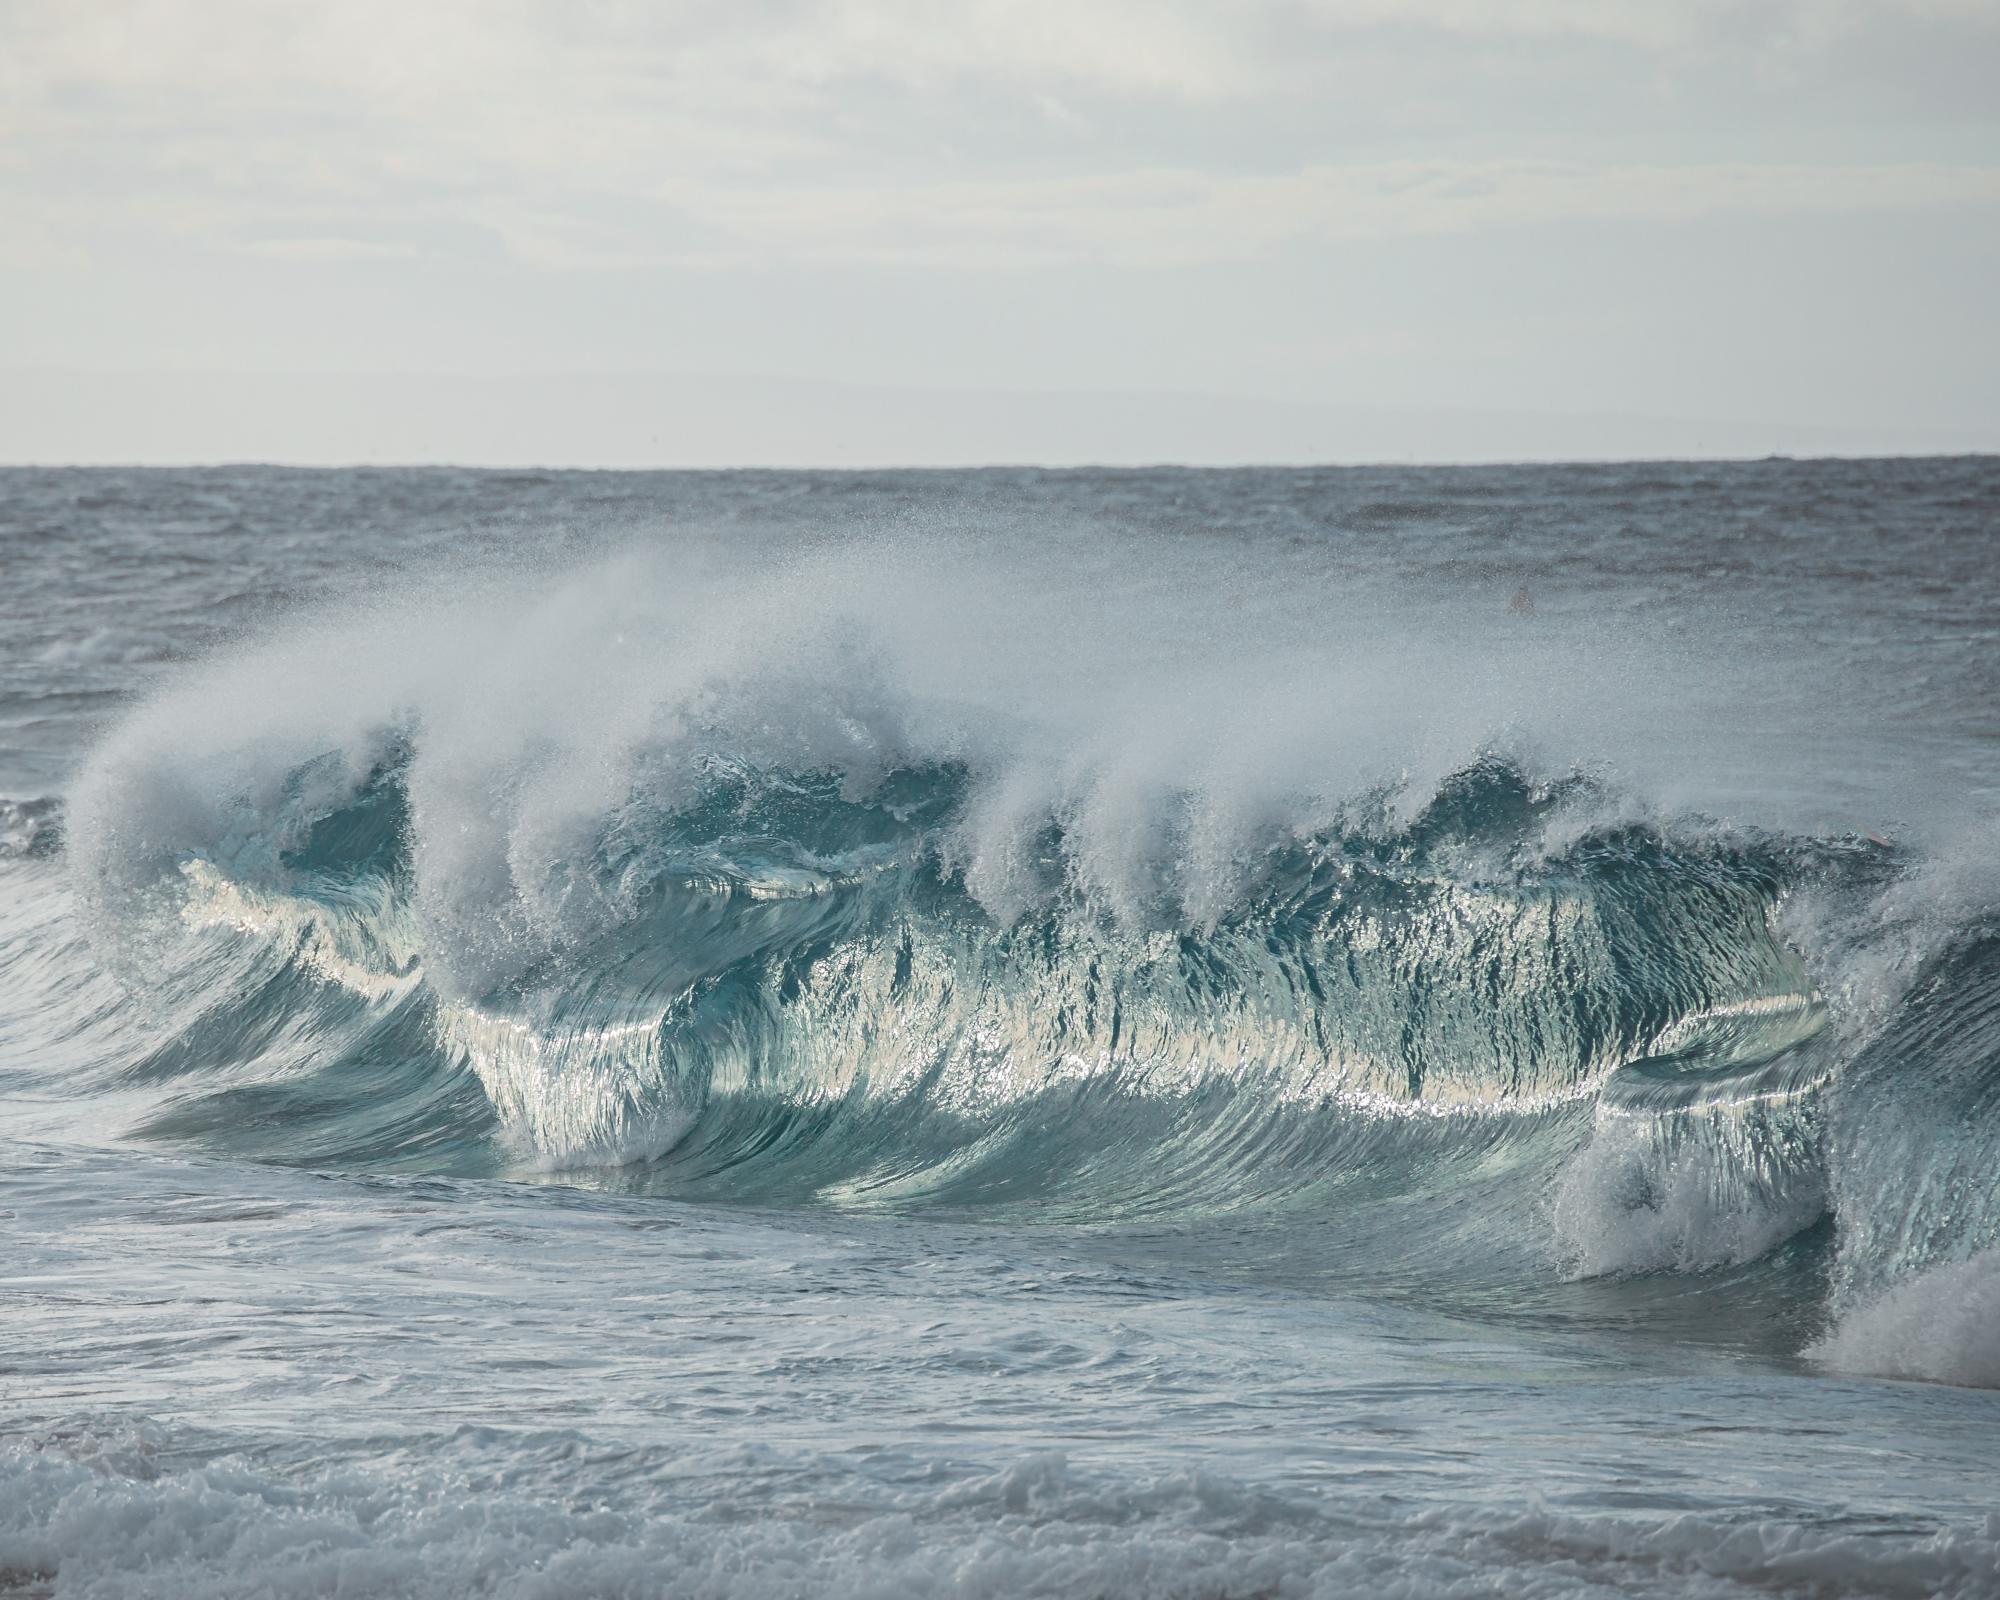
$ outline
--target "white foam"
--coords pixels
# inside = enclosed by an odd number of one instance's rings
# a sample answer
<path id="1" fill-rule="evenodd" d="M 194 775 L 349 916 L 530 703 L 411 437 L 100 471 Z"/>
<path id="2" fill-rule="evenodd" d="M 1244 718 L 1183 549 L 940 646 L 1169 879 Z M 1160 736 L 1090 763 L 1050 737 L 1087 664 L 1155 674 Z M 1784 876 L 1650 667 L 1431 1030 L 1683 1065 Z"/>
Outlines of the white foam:
<path id="1" fill-rule="evenodd" d="M 1638 1594 L 1717 1599 L 1754 1593 L 1987 1595 L 2000 1577 L 2000 1519 L 1922 1534 L 1719 1514 L 1583 1515 L 1521 1505 L 1414 1506 L 1407 1498 L 1289 1496 L 1202 1471 L 1127 1480 L 1080 1472 L 1051 1452 L 932 1488 L 873 1495 L 874 1503 L 746 1500 L 707 1515 L 676 1502 L 670 1473 L 637 1505 L 571 1503 L 524 1488 L 459 1482 L 437 1461 L 396 1475 L 365 1467 L 327 1467 L 281 1477 L 235 1456 L 167 1471 L 148 1452 L 106 1451 L 75 1438 L 0 1451 L 0 1578 L 12 1592 L 97 1600 L 200 1594 L 210 1600 L 313 1600 L 486 1595 L 502 1600 L 626 1600 L 663 1593 L 694 1600 L 777 1600 L 778 1596 L 1201 1600 L 1254 1595 L 1432 1600 L 1605 1600 Z"/>
<path id="2" fill-rule="evenodd" d="M 1963 1262 L 1935 1267 L 1896 1285 L 1846 1313 L 1826 1336 L 1810 1347 L 1808 1354 L 1832 1369 L 1854 1373 L 1922 1379 L 1967 1386 L 2000 1388 L 2000 1250 L 1990 1250 Z"/>
<path id="3" fill-rule="evenodd" d="M 1815 1173 L 1799 1173 L 1791 1183 L 1772 1188 L 1754 1181 L 1749 1162 L 1725 1141 L 1709 1142 L 1697 1136 L 1668 1137 L 1648 1118 L 1601 1110 L 1591 1140 L 1566 1166 L 1554 1194 L 1552 1216 L 1561 1254 L 1573 1272 L 1581 1276 L 1660 1271 L 1697 1271 L 1755 1260 L 1818 1219 L 1825 1207 L 1825 1193 Z"/>

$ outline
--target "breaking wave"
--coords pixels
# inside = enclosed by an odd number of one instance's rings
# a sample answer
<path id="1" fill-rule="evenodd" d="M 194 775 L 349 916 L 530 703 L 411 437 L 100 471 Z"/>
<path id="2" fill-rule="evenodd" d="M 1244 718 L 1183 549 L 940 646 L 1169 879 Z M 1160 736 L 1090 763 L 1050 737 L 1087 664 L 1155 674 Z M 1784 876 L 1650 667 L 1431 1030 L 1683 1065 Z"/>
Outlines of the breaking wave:
<path id="1" fill-rule="evenodd" d="M 1981 897 L 1936 894 L 1937 863 L 1875 837 L 1720 822 L 1683 783 L 1703 696 L 1631 644 L 1582 646 L 1518 617 L 1474 619 L 1403 603 L 1266 596 L 1252 609 L 1280 644 L 1250 642 L 1167 572 L 1112 624 L 1088 585 L 1054 599 L 990 563 L 890 580 L 849 559 L 838 569 L 675 571 L 645 560 L 350 609 L 218 659 L 136 712 L 102 747 L 69 800 L 65 860 L 96 951 L 136 996 L 116 1022 L 139 1041 L 96 1086 L 147 1093 L 147 1133 L 274 1161 L 461 1172 L 550 1171 L 766 1204 L 921 1206 L 1050 1221 L 1286 1215 L 1316 1238 L 1393 1215 L 1410 1273 L 1706 1274 L 1831 1231 L 1823 1301 L 1792 1317 L 1815 1356 L 1840 1366 L 1991 1383 L 1983 1315 L 1936 1323 L 1907 1309 L 1910 1294 L 1985 1306 L 2000 1208 L 1994 1087 L 2000 1080 L 2000 946 Z"/>

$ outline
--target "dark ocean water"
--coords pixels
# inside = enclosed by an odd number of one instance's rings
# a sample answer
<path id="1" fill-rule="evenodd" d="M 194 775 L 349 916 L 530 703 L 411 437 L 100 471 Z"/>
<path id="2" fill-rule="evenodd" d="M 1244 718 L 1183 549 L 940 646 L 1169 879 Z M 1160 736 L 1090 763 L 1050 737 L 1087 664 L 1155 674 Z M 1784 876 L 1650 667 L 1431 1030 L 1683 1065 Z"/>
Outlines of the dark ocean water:
<path id="1" fill-rule="evenodd" d="M 2000 1582 L 2000 460 L 1554 468 L 815 474 L 0 471 L 0 1595 L 1995 1595 Z"/>

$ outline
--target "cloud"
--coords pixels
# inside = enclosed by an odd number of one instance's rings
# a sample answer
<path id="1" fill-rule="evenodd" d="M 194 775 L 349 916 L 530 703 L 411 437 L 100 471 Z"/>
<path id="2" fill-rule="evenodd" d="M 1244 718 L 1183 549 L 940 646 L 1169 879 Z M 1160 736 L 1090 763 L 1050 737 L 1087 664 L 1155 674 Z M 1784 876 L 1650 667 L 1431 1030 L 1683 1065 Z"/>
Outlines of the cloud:
<path id="1" fill-rule="evenodd" d="M 1219 176 L 1187 171 L 1146 171 L 1033 182 L 989 182 L 890 188 L 715 191 L 684 201 L 727 241 L 722 254 L 748 260 L 782 256 L 941 265 L 1082 261 L 1165 265 L 1246 259 L 1300 240 L 1360 240 L 1459 233 L 1487 227 L 1582 219 L 1676 220 L 1730 213 L 1835 213 L 1943 206 L 2000 205 L 2000 167 L 1921 164 L 1856 166 L 1760 165 L 1623 166 L 1512 162 L 1395 161 L 1258 176 Z"/>
<path id="2" fill-rule="evenodd" d="M 392 261 L 416 259 L 421 252 L 409 243 L 330 236 L 316 237 L 278 237 L 253 240 L 242 247 L 247 254 L 279 260 L 312 261 Z"/>
<path id="3" fill-rule="evenodd" d="M 812 261 L 1028 264 L 1079 259 L 1162 264 L 1235 259 L 1295 242 L 1433 234 L 1538 220 L 1990 204 L 1992 139 L 1981 134 L 1801 165 L 1794 131 L 1819 108 L 1831 142 L 1853 142 L 1843 85 L 1785 100 L 1786 127 L 1768 134 L 1768 94 L 1742 92 L 1731 162 L 1715 162 L 1743 61 L 1782 55 L 1793 75 L 1892 24 L 1932 54 L 2000 40 L 2000 10 L 1984 0 L 1115 0 L 673 0 L 354 1 L 317 8 L 244 0 L 20 0 L 0 12 L 0 195 L 15 235 L 42 254 L 160 238 L 290 259 L 406 255 L 413 230 L 436 223 L 500 239 L 540 270 L 653 261 L 732 263 L 764 251 Z M 1613 150 L 1595 129 L 1623 104 L 1656 118 Z"/>

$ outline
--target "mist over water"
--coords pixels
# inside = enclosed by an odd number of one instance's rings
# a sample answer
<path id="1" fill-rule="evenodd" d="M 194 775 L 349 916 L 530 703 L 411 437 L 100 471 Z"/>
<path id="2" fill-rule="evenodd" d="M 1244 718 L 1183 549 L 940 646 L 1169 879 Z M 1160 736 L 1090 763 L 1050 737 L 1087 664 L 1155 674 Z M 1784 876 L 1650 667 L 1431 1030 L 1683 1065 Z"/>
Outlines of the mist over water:
<path id="1" fill-rule="evenodd" d="M 0 617 L 0 1081 L 13 1157 L 0 1205 L 21 1272 L 0 1519 L 0 1592 L 141 1593 L 146 1570 L 222 1593 L 516 1593 L 970 1592 L 1070 1594 L 1988 1592 L 2000 1579 L 1984 1433 L 1994 1421 L 2000 948 L 1993 926 L 1997 469 L 1975 461 L 1449 471 L 681 476 L 64 472 L 0 474 L 0 540 L 22 586 Z"/>

